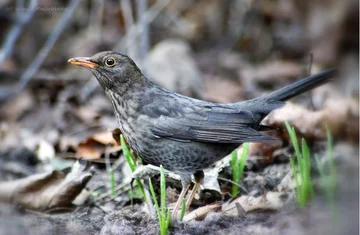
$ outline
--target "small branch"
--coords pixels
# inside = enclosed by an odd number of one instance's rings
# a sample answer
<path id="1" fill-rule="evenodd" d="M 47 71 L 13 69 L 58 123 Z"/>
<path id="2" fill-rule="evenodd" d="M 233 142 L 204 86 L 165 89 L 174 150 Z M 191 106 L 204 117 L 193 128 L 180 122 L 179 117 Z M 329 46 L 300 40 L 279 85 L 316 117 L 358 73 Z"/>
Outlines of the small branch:
<path id="1" fill-rule="evenodd" d="M 36 8 L 38 4 L 38 0 L 31 0 L 31 1 L 25 14 L 20 14 L 19 12 L 15 15 L 17 16 L 16 21 L 7 35 L 7 37 L 4 42 L 1 48 L 0 55 L 0 66 L 1 66 L 3 62 L 8 56 L 12 54 L 14 44 L 21 33 L 25 24 L 27 24 L 31 19 L 32 18 Z M 17 7 L 19 7 L 19 9 L 22 9 L 23 1 L 17 1 Z"/>
<path id="2" fill-rule="evenodd" d="M 311 89 L 309 93 L 310 93 L 309 99 L 310 97 L 310 106 L 312 110 L 316 110 L 316 109 L 313 98 L 313 93 Z M 310 53 L 310 58 L 308 72 L 308 76 L 312 75 L 311 74 L 312 67 L 313 61 L 313 53 Z"/>
<path id="3" fill-rule="evenodd" d="M 61 19 L 55 27 L 55 28 L 52 33 L 47 40 L 44 45 L 38 53 L 35 59 L 22 75 L 20 78 L 20 83 L 16 86 L 14 94 L 15 93 L 17 93 L 23 90 L 34 75 L 38 70 L 54 45 L 65 28 L 66 27 L 74 12 L 80 1 L 81 0 L 72 0 L 66 8 L 66 10 Z"/>
<path id="4" fill-rule="evenodd" d="M 149 45 L 149 22 L 146 21 L 145 16 L 146 11 L 148 2 L 146 1 L 148 0 L 138 0 L 137 3 L 137 15 L 140 26 L 140 30 L 139 30 L 141 33 L 139 45 L 140 51 L 140 58 L 144 58 L 146 55 L 148 51 Z"/>
<path id="5" fill-rule="evenodd" d="M 136 39 L 142 31 L 141 30 L 141 23 L 137 22 L 139 23 L 133 25 L 122 39 L 115 47 L 114 49 L 117 51 L 122 51 L 127 49 Z M 159 0 L 161 1 L 157 1 L 155 5 L 150 8 L 143 16 L 143 23 L 150 24 L 162 11 L 172 0 Z"/>
<path id="6" fill-rule="evenodd" d="M 125 28 L 125 32 L 127 33 L 129 29 L 130 29 L 134 22 L 134 20 L 131 7 L 129 0 L 120 0 L 120 6 L 122 10 L 124 16 Z"/>

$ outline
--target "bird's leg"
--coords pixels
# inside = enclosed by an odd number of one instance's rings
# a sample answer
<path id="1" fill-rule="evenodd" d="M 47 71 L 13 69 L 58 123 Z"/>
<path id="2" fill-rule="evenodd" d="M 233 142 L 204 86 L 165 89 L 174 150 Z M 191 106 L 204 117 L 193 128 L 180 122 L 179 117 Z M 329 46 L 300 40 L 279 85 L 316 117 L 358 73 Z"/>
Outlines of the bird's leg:
<path id="1" fill-rule="evenodd" d="M 182 189 L 178 199 L 175 205 L 174 209 L 172 213 L 172 217 L 175 218 L 177 218 L 178 211 L 186 194 L 189 189 L 191 180 L 191 176 L 189 175 L 181 174 L 180 176 L 182 185 Z"/>
<path id="2" fill-rule="evenodd" d="M 195 172 L 194 176 L 195 180 L 195 184 L 189 197 L 186 203 L 186 211 L 188 210 L 191 204 L 194 197 L 200 186 L 203 181 L 204 177 L 204 172 L 202 171 L 197 171 L 199 172 Z"/>

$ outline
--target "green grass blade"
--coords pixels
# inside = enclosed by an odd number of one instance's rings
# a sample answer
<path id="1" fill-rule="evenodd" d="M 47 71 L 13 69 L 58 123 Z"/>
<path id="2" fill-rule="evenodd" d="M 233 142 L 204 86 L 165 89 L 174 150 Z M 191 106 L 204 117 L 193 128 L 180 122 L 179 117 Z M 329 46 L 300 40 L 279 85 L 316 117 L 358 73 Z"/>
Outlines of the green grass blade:
<path id="1" fill-rule="evenodd" d="M 168 232 L 168 228 L 170 224 L 170 210 L 167 209 L 166 204 L 166 184 L 164 170 L 162 166 L 160 166 L 160 189 L 161 193 L 160 198 L 160 206 L 157 200 L 156 195 L 150 178 L 149 181 L 149 186 L 151 194 L 153 198 L 158 218 L 160 234 L 162 235 L 166 235 Z"/>
<path id="2" fill-rule="evenodd" d="M 183 199 L 181 205 L 180 220 L 179 218 L 180 222 L 182 222 L 185 214 L 186 208 L 186 204 L 185 199 Z"/>
<path id="3" fill-rule="evenodd" d="M 294 160 L 292 156 L 289 157 L 291 158 L 289 158 L 292 171 L 295 182 L 295 187 L 298 188 L 299 186 L 299 184 L 297 174 L 297 168 L 295 164 Z"/>
<path id="4" fill-rule="evenodd" d="M 311 169 L 311 165 L 310 152 L 307 144 L 305 140 L 303 138 L 302 140 L 302 155 L 305 165 L 303 166 L 306 170 L 310 170 Z"/>
<path id="5" fill-rule="evenodd" d="M 309 196 L 309 199 L 313 198 L 314 194 L 313 185 L 312 186 L 311 175 L 311 164 L 310 151 L 308 146 L 305 140 L 303 138 L 302 141 L 302 154 L 304 162 L 304 181 L 306 188 L 306 193 L 308 198 Z"/>
<path id="6" fill-rule="evenodd" d="M 144 187 L 140 179 L 137 178 L 135 179 L 140 190 L 144 198 L 145 202 L 146 202 L 148 201 L 146 195 Z"/>
<path id="7" fill-rule="evenodd" d="M 130 150 L 126 144 L 125 140 L 123 136 L 124 135 L 120 135 L 120 141 L 122 148 L 123 153 L 130 169 L 133 173 L 135 170 L 137 165 L 134 157 Z M 146 202 L 148 202 L 148 199 L 147 199 L 144 187 L 140 179 L 135 179 L 137 183 L 138 187 L 139 187 L 145 201 Z"/>
<path id="8" fill-rule="evenodd" d="M 298 204 L 302 207 L 306 205 L 314 195 L 313 186 L 311 180 L 311 161 L 309 147 L 304 139 L 301 140 L 301 152 L 300 147 L 296 136 L 296 132 L 294 128 L 290 126 L 290 124 L 285 120 L 285 125 L 289 134 L 291 142 L 295 151 L 297 164 L 295 164 L 294 158 L 290 158 L 290 162 L 294 177 L 296 186 L 296 193 Z"/>
<path id="9" fill-rule="evenodd" d="M 291 125 L 287 122 L 289 121 L 285 121 L 285 125 L 290 136 L 290 139 L 293 146 L 295 150 L 296 155 L 300 157 L 301 157 L 301 155 L 297 139 L 296 134 L 296 132 L 294 128 L 290 126 Z"/>
<path id="10" fill-rule="evenodd" d="M 238 165 L 237 163 L 238 159 L 237 154 L 237 149 L 235 149 L 231 154 L 231 159 L 232 173 L 233 181 L 236 182 L 237 182 L 238 175 L 237 175 L 239 171 L 238 170 Z M 239 190 L 238 186 L 233 184 L 232 187 L 232 194 L 231 192 L 232 197 L 234 197 L 238 194 L 238 190 Z"/>
<path id="11" fill-rule="evenodd" d="M 166 184 L 165 179 L 164 170 L 162 165 L 160 165 L 160 181 L 161 201 L 160 205 L 161 209 L 161 215 L 164 220 L 166 217 Z"/>
<path id="12" fill-rule="evenodd" d="M 295 189 L 296 197 L 298 204 L 301 204 L 301 186 L 299 182 L 298 171 L 293 157 L 291 157 L 289 158 L 292 171 L 295 183 Z"/>
<path id="13" fill-rule="evenodd" d="M 156 195 L 153 187 L 151 179 L 149 179 L 149 186 L 151 194 L 153 198 L 155 208 L 157 213 L 158 218 L 159 222 L 161 218 L 160 214 L 160 210 L 159 205 L 157 201 Z"/>
<path id="14" fill-rule="evenodd" d="M 243 175 L 244 170 L 246 163 L 248 153 L 249 149 L 249 143 L 244 143 L 243 145 L 242 152 L 239 160 L 237 154 L 238 156 L 237 150 L 234 150 L 231 155 L 232 159 L 231 158 L 232 169 L 233 181 L 239 184 L 241 179 Z M 238 193 L 239 189 L 238 185 L 233 184 L 232 187 L 232 191 L 231 193 L 232 197 L 236 197 Z"/>
<path id="15" fill-rule="evenodd" d="M 171 220 L 170 215 L 170 211 L 168 208 L 167 212 L 167 216 L 166 221 L 167 221 L 166 223 L 167 231 L 170 225 Z"/>
<path id="16" fill-rule="evenodd" d="M 241 157 L 240 159 L 238 171 L 239 171 L 237 181 L 238 179 L 237 183 L 240 183 L 241 177 L 243 176 L 243 172 L 245 167 L 248 154 L 249 148 L 249 143 L 244 143 L 243 146 Z"/>
<path id="17" fill-rule="evenodd" d="M 127 146 L 125 142 L 123 135 L 120 135 L 120 140 L 122 148 L 123 153 L 128 164 L 132 172 L 134 172 L 136 167 L 136 162 L 131 152 Z"/>

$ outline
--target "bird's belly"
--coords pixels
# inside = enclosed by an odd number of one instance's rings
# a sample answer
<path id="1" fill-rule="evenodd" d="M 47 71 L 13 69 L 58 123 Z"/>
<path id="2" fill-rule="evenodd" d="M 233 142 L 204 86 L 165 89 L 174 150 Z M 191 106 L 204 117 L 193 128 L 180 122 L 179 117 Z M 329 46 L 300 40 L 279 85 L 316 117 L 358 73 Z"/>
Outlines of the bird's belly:
<path id="1" fill-rule="evenodd" d="M 161 165 L 168 170 L 180 173 L 193 173 L 197 171 L 205 169 L 215 162 L 221 159 L 227 155 L 239 145 L 231 144 L 217 144 L 211 143 L 189 142 L 179 142 L 168 139 L 156 139 L 148 143 L 142 143 L 143 147 L 138 154 L 146 163 L 158 166 Z"/>

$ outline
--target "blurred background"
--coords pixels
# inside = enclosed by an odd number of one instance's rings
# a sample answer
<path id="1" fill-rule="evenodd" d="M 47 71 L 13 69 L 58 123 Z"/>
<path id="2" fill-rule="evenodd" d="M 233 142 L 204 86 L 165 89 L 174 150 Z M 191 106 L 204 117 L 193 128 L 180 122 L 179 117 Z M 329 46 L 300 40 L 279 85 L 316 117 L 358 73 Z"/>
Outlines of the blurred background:
<path id="1" fill-rule="evenodd" d="M 110 103 L 89 70 L 69 65 L 67 61 L 70 57 L 89 56 L 104 50 L 113 50 L 130 56 L 149 79 L 166 88 L 196 98 L 222 103 L 239 101 L 252 98 L 281 87 L 296 80 L 332 67 L 339 68 L 339 73 L 334 82 L 296 99 L 297 106 L 276 113 L 264 122 L 283 127 L 283 120 L 293 121 L 300 134 L 316 146 L 325 139 L 324 123 L 329 126 L 338 145 L 337 160 L 345 164 L 344 173 L 351 167 L 353 175 L 344 175 L 344 181 L 353 186 L 345 189 L 345 211 L 358 201 L 359 88 L 359 2 L 355 0 L 137 0 L 92 0 L 88 1 L 72 0 L 0 0 L 0 181 L 9 181 L 48 170 L 61 169 L 72 164 L 73 159 L 86 158 L 101 163 L 105 162 L 104 138 L 93 138 L 96 134 L 115 129 L 117 125 Z M 280 147 L 275 145 L 268 150 L 252 154 L 260 157 L 261 168 L 280 161 L 274 151 Z M 351 232 L 358 231 L 358 213 L 352 207 L 352 218 L 345 227 Z M 10 217 L 18 213 L 9 208 L 3 216 Z M 120 154 L 114 150 L 111 156 L 113 162 Z M 258 164 L 258 158 L 254 158 L 253 166 Z"/>

